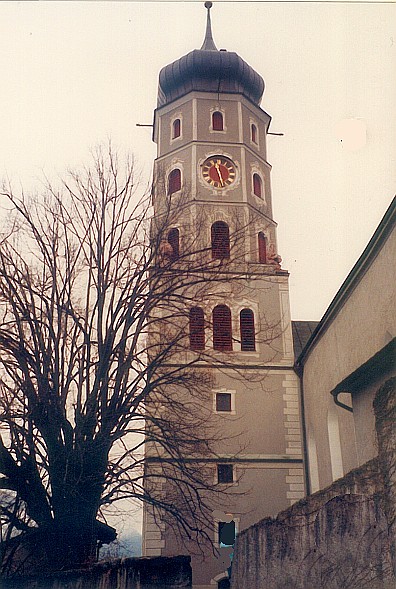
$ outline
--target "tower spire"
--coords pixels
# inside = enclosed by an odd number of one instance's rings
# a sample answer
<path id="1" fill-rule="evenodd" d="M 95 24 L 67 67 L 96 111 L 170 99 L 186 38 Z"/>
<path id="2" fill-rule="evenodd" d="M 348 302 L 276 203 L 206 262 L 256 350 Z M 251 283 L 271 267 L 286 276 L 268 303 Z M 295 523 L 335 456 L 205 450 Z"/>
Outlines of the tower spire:
<path id="1" fill-rule="evenodd" d="M 217 48 L 215 44 L 213 39 L 211 27 L 211 23 L 210 10 L 212 6 L 212 2 L 207 1 L 203 4 L 207 10 L 207 20 L 206 31 L 204 41 L 201 50 L 217 51 Z"/>

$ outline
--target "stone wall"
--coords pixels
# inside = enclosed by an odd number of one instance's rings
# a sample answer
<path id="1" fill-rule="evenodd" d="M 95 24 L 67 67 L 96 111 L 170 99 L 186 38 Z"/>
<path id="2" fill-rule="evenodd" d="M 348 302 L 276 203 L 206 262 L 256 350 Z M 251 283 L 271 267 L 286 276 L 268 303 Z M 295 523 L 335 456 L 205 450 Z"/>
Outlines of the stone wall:
<path id="1" fill-rule="evenodd" d="M 302 500 L 278 515 L 275 519 L 267 518 L 240 533 L 237 538 L 232 573 L 231 589 L 393 589 L 396 585 L 396 552 L 395 548 L 396 494 L 395 460 L 396 452 L 396 408 L 395 389 L 396 379 L 390 379 L 379 389 L 374 404 L 379 453 L 378 457 L 336 481 L 330 486 Z"/>
<path id="2" fill-rule="evenodd" d="M 179 589 L 192 587 L 192 575 L 189 556 L 178 556 L 178 557 L 134 558 L 117 559 L 107 562 L 101 562 L 86 570 L 68 571 L 29 577 L 8 579 L 0 582 L 1 589 Z"/>
<path id="3" fill-rule="evenodd" d="M 396 424 L 396 376 L 386 382 L 379 390 L 373 402 L 375 416 L 379 455 L 379 465 L 384 482 L 384 508 L 388 523 L 389 534 L 391 541 L 391 551 L 393 567 L 393 572 L 396 578 Z"/>
<path id="4" fill-rule="evenodd" d="M 332 589 L 349 588 L 360 589 L 394 587 L 391 562 L 390 542 L 386 517 L 382 509 L 383 484 L 377 460 L 373 460 L 340 480 L 330 487 L 299 502 L 273 519 L 264 519 L 241 533 L 237 538 L 232 575 L 232 589 Z"/>

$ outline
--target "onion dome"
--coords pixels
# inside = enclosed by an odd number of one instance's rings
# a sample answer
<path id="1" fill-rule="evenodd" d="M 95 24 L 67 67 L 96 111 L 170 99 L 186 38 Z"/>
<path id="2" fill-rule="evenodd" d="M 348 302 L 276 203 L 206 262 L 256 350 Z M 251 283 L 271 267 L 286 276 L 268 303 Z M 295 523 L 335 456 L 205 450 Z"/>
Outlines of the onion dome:
<path id="1" fill-rule="evenodd" d="M 157 106 L 161 107 L 192 91 L 241 94 L 254 103 L 259 105 L 264 91 L 264 81 L 260 75 L 240 57 L 236 53 L 217 49 L 213 39 L 211 27 L 210 10 L 213 2 L 204 2 L 207 9 L 207 22 L 205 38 L 202 47 L 198 50 L 194 50 L 172 63 L 166 66 L 160 71 Z"/>

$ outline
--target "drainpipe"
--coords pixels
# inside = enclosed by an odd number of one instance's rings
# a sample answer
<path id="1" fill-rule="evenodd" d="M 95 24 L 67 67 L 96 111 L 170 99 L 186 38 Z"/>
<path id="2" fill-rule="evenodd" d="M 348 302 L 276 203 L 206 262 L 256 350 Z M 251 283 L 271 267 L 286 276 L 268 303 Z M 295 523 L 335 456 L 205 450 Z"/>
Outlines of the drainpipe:
<path id="1" fill-rule="evenodd" d="M 311 487 L 309 475 L 309 458 L 307 448 L 307 437 L 305 415 L 304 397 L 303 378 L 303 365 L 295 364 L 294 369 L 296 373 L 299 378 L 300 384 L 300 393 L 301 415 L 302 434 L 303 440 L 304 471 L 304 475 L 306 488 L 306 494 L 309 495 L 311 494 Z"/>

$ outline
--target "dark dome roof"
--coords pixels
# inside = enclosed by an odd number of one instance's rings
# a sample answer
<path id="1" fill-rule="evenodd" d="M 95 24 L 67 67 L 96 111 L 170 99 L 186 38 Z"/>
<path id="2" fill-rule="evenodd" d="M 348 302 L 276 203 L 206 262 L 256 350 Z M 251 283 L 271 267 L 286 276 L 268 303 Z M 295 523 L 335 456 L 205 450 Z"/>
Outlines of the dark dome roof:
<path id="1" fill-rule="evenodd" d="M 258 73 L 234 52 L 228 52 L 224 50 L 218 51 L 214 42 L 211 29 L 210 9 L 213 2 L 204 2 L 207 9 L 207 21 L 206 32 L 203 44 L 200 50 L 194 50 L 160 70 L 157 107 L 161 107 L 192 91 L 232 93 L 241 94 L 256 104 L 259 104 L 264 91 L 264 81 Z"/>
<path id="2" fill-rule="evenodd" d="M 201 49 L 194 50 L 172 63 L 166 66 L 160 71 L 157 106 L 160 107 L 192 91 L 232 93 L 238 93 L 243 95 L 254 103 L 259 104 L 264 91 L 264 81 L 260 75 L 240 57 L 234 52 Z"/>

